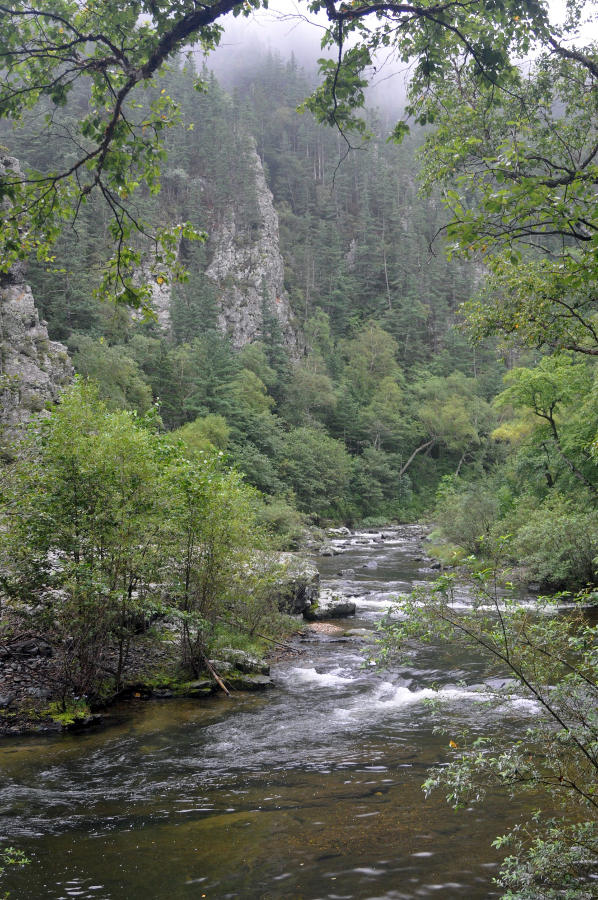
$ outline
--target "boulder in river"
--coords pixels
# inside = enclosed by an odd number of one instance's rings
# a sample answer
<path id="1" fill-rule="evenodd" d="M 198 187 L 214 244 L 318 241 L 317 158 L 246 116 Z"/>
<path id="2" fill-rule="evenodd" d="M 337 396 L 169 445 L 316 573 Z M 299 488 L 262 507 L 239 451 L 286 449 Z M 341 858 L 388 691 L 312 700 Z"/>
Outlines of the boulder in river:
<path id="1" fill-rule="evenodd" d="M 226 676 L 224 680 L 227 686 L 235 690 L 250 691 L 256 691 L 263 690 L 273 685 L 273 681 L 268 675 L 262 674 L 234 674 L 236 675 Z"/>
<path id="2" fill-rule="evenodd" d="M 356 609 L 355 602 L 341 595 L 336 594 L 329 589 L 321 590 L 318 600 L 306 609 L 303 614 L 306 619 L 310 621 L 317 621 L 334 618 L 343 618 L 349 616 L 355 615 Z"/>
<path id="3" fill-rule="evenodd" d="M 285 568 L 284 573 L 277 583 L 275 593 L 278 606 L 281 611 L 291 614 L 300 614 L 316 600 L 319 594 L 320 576 L 316 567 L 310 562 L 291 553 L 281 554 L 280 559 Z"/>

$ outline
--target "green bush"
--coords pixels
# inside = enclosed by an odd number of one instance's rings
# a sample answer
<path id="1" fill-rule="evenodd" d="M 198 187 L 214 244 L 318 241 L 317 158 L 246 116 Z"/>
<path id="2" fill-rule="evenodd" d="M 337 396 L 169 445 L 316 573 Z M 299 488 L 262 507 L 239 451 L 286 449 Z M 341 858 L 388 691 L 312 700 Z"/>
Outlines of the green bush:
<path id="1" fill-rule="evenodd" d="M 598 575 L 596 561 L 598 554 L 598 511 L 582 509 L 573 501 L 559 495 L 549 498 L 538 508 L 530 511 L 526 521 L 515 533 L 512 542 L 512 551 L 515 558 L 520 560 L 531 580 L 539 581 L 543 587 L 554 589 L 566 588 L 574 590 L 595 582 Z"/>

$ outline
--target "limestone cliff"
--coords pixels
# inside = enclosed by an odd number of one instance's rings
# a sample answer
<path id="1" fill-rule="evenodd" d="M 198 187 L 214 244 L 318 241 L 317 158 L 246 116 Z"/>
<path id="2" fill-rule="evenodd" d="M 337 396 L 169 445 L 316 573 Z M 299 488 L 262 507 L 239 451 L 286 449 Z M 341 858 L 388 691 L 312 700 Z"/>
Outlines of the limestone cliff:
<path id="1" fill-rule="evenodd" d="M 229 207 L 222 218 L 210 231 L 210 244 L 211 260 L 205 274 L 216 284 L 219 304 L 219 325 L 230 337 L 234 347 L 239 348 L 261 337 L 264 308 L 278 320 L 283 341 L 292 356 L 297 356 L 300 349 L 300 339 L 284 287 L 284 264 L 280 249 L 278 217 L 260 158 L 253 143 L 248 149 L 252 169 L 255 174 L 255 190 L 257 205 L 257 223 L 251 241 L 247 242 L 244 235 L 240 234 L 237 222 L 238 216 L 234 204 Z"/>
<path id="2" fill-rule="evenodd" d="M 72 380 L 73 370 L 66 346 L 49 340 L 46 323 L 40 320 L 30 286 L 26 282 L 23 267 L 16 264 L 7 274 L 0 276 L 0 448 L 17 436 L 20 426 L 28 421 L 33 414 L 42 410 L 50 403 L 55 402 L 62 388 Z M 14 158 L 0 154 L 0 179 L 7 172 L 19 173 L 18 163 Z M 6 207 L 0 212 L 5 213 Z"/>

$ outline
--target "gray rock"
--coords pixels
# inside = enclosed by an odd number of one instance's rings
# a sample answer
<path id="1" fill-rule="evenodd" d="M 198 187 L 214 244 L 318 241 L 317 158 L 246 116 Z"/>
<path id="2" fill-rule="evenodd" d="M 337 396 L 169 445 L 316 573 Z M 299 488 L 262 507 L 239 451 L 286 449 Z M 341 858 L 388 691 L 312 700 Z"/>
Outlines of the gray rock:
<path id="1" fill-rule="evenodd" d="M 278 582 L 275 589 L 275 598 L 279 608 L 283 612 L 294 614 L 301 614 L 318 596 L 320 588 L 320 576 L 316 567 L 305 559 L 290 553 L 280 554 L 280 562 L 285 566 L 285 572 Z"/>
<path id="2" fill-rule="evenodd" d="M 242 674 L 240 675 L 229 676 L 224 680 L 227 687 L 237 690 L 250 691 L 256 691 L 263 690 L 274 685 L 273 681 L 268 675 L 260 674 Z"/>
<path id="3" fill-rule="evenodd" d="M 218 326 L 229 336 L 234 347 L 238 348 L 262 338 L 264 302 L 279 322 L 282 337 L 292 357 L 299 358 L 301 342 L 284 285 L 284 265 L 279 242 L 279 225 L 272 194 L 267 184 L 262 163 L 252 138 L 248 138 L 248 154 L 253 171 L 256 202 L 253 227 L 249 241 L 247 231 L 240 226 L 239 210 L 233 205 L 211 226 L 209 250 L 213 256 L 205 274 L 216 284 L 219 305 Z"/>
<path id="4" fill-rule="evenodd" d="M 218 659 L 211 659 L 209 661 L 217 673 L 220 675 L 234 671 L 235 665 L 231 662 L 226 660 Z"/>
<path id="5" fill-rule="evenodd" d="M 15 693 L 7 693 L 0 696 L 0 708 L 4 709 L 9 707 L 12 704 L 16 697 Z"/>
<path id="6" fill-rule="evenodd" d="M 30 639 L 20 642 L 11 645 L 12 652 L 17 655 L 29 657 L 40 656 L 49 657 L 53 655 L 53 651 L 51 645 L 43 640 Z"/>
<path id="7" fill-rule="evenodd" d="M 23 264 L 17 263 L 7 274 L 0 276 L 0 329 L 2 348 L 2 369 L 0 379 L 0 445 L 5 445 L 18 438 L 23 426 L 34 414 L 44 411 L 47 404 L 55 403 L 60 392 L 72 379 L 73 370 L 66 346 L 56 342 L 50 341 L 46 325 L 39 317 L 30 286 L 26 283 Z M 0 178 L 21 175 L 18 161 L 0 152 Z"/>
<path id="8" fill-rule="evenodd" d="M 29 695 L 35 699 L 48 700 L 52 698 L 52 692 L 48 688 L 38 687 L 29 687 L 26 691 Z"/>
<path id="9" fill-rule="evenodd" d="M 309 621 L 319 621 L 327 619 L 340 618 L 355 615 L 356 609 L 355 603 L 347 598 L 333 593 L 331 590 L 327 589 L 320 592 L 318 600 L 304 611 L 303 616 Z"/>
<path id="10" fill-rule="evenodd" d="M 185 683 L 181 688 L 181 690 L 178 695 L 193 698 L 207 696 L 211 694 L 215 691 L 215 683 L 209 679 L 199 679 Z"/>
<path id="11" fill-rule="evenodd" d="M 270 670 L 269 665 L 264 661 L 240 649 L 224 648 L 220 652 L 225 661 L 231 664 L 236 669 L 242 673 L 268 675 Z"/>

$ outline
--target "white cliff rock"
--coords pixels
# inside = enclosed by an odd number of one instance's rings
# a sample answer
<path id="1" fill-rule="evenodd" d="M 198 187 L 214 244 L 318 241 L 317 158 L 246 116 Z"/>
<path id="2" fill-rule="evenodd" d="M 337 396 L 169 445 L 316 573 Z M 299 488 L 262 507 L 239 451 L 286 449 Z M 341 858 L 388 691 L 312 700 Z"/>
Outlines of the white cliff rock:
<path id="1" fill-rule="evenodd" d="M 254 145 L 249 151 L 255 176 L 255 187 L 259 219 L 255 238 L 248 244 L 239 239 L 234 206 L 228 210 L 220 225 L 216 225 L 210 234 L 210 245 L 213 250 L 212 259 L 206 271 L 207 276 L 217 284 L 219 298 L 219 325 L 230 337 L 234 348 L 240 348 L 262 337 L 264 304 L 279 322 L 283 341 L 292 356 L 297 356 L 300 349 L 300 342 L 287 295 L 284 288 L 284 264 L 280 249 L 278 216 L 274 207 L 272 194 L 266 182 L 264 170 Z"/>
<path id="2" fill-rule="evenodd" d="M 22 265 L 17 264 L 7 273 L 0 276 L 0 447 L 18 436 L 21 426 L 29 420 L 33 414 L 43 411 L 49 404 L 56 402 L 60 392 L 73 379 L 73 369 L 66 346 L 50 340 L 45 322 L 40 320 L 30 286 L 26 282 Z M 0 179 L 6 172 L 19 173 L 19 167 L 16 159 L 0 153 Z"/>

